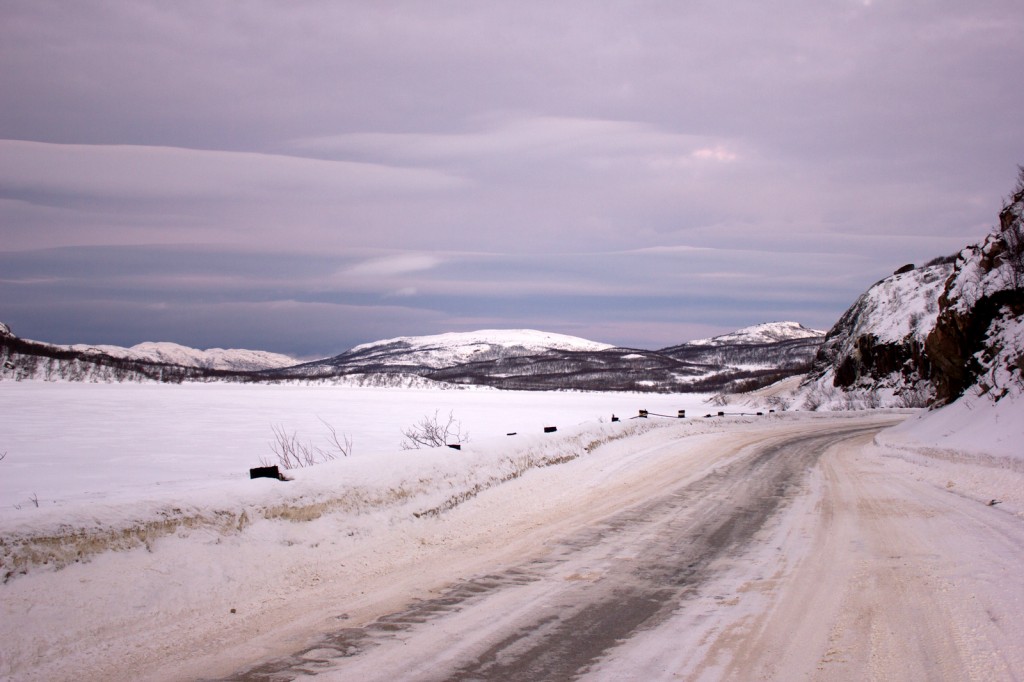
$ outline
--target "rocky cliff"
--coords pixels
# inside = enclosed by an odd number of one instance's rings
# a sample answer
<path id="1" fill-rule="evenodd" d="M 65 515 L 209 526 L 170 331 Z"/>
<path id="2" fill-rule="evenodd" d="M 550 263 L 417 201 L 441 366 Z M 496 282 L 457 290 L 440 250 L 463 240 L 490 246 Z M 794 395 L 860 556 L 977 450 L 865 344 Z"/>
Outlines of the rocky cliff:
<path id="1" fill-rule="evenodd" d="M 927 403 L 934 393 L 928 380 L 930 367 L 925 351 L 925 344 L 939 313 L 938 299 L 952 270 L 953 265 L 940 260 L 920 268 L 905 267 L 869 288 L 843 315 L 827 334 L 804 384 L 805 407 L 812 409 L 829 406 L 836 407 L 918 406 Z"/>
<path id="2" fill-rule="evenodd" d="M 908 407 L 946 404 L 970 390 L 994 400 L 1022 391 L 1024 365 L 1024 185 L 1022 181 L 1001 212 L 999 225 L 980 243 L 966 247 L 951 259 L 938 259 L 921 268 L 906 266 L 874 285 L 853 304 L 828 333 L 799 394 L 808 409 L 887 406 Z"/>
<path id="3" fill-rule="evenodd" d="M 1001 212 L 998 228 L 979 244 L 961 250 L 939 299 L 940 313 L 925 345 L 925 352 L 932 364 L 931 380 L 935 390 L 935 403 L 942 404 L 957 399 L 969 388 L 976 387 L 979 394 L 998 400 L 1021 389 L 1024 370 L 1024 216 L 1024 188 L 1019 188 Z"/>

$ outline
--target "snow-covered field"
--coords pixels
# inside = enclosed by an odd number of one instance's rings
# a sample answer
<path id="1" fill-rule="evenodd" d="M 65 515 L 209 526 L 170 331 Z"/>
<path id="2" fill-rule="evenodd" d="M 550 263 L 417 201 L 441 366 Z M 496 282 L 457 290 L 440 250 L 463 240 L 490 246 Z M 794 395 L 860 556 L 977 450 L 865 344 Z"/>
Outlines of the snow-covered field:
<path id="1" fill-rule="evenodd" d="M 1024 469 L 1000 432 L 1018 428 L 1011 405 L 961 452 L 946 433 L 954 424 L 912 412 L 702 417 L 713 409 L 700 396 L 376 389 L 304 386 L 3 383 L 0 388 L 5 459 L 0 462 L 0 677 L 13 680 L 188 679 L 226 676 L 259 660 L 300 650 L 314 633 L 358 625 L 438 594 L 446 584 L 542 555 L 561 534 L 662 494 L 665 486 L 703 480 L 758 442 L 911 418 L 861 450 L 846 448 L 812 476 L 787 511 L 751 549 L 750 560 L 723 563 L 720 576 L 661 630 L 653 630 L 604 661 L 592 679 L 634 679 L 640 658 L 665 667 L 644 671 L 642 679 L 667 679 L 698 664 L 671 642 L 701 643 L 701 679 L 718 679 L 723 670 L 763 670 L 728 653 L 749 636 L 759 638 L 761 660 L 771 661 L 781 638 L 769 634 L 795 625 L 837 651 L 817 669 L 854 674 L 877 669 L 868 647 L 877 633 L 863 631 L 844 601 L 867 612 L 887 602 L 883 624 L 901 637 L 918 627 L 912 617 L 900 618 L 895 606 L 938 585 L 946 592 L 940 606 L 956 616 L 948 625 L 963 661 L 996 645 L 1009 647 L 1000 660 L 979 658 L 973 672 L 1024 674 L 1023 631 L 1008 615 L 1024 605 L 1024 582 L 1011 570 L 1024 556 L 1019 527 L 1024 516 Z M 270 454 L 273 424 L 325 446 L 322 419 L 354 439 L 352 456 L 293 472 L 295 481 L 248 480 L 248 469 Z M 400 450 L 401 429 L 436 410 L 454 413 L 471 437 L 463 450 Z M 415 655 L 437 657 L 436 640 L 401 639 Z M 601 568 L 580 565 L 565 582 L 600 582 Z M 802 672 L 808 656 L 788 649 L 782 673 Z M 631 419 L 640 409 L 671 416 L 686 408 L 689 419 Z M 986 518 L 998 522 L 1001 546 L 987 546 Z M 807 621 L 807 598 L 822 599 L 821 615 Z M 957 538 L 960 518 L 975 524 L 971 537 Z M 915 544 L 891 567 L 906 532 Z M 834 504 L 847 515 L 820 515 L 822 504 Z M 945 662 L 926 673 L 963 670 Z M 978 622 L 986 607 L 1001 621 Z M 927 625 L 946 636 L 941 619 Z M 903 582 L 871 585 L 889 575 Z"/>
<path id="2" fill-rule="evenodd" d="M 9 517 L 18 507 L 49 507 L 77 500 L 126 500 L 176 495 L 188 490 L 219 488 L 226 483 L 248 479 L 248 470 L 267 458 L 275 460 L 271 447 L 275 425 L 326 450 L 330 434 L 323 421 L 352 438 L 353 452 L 343 469 L 375 468 L 401 449 L 402 431 L 427 416 L 456 417 L 472 445 L 493 447 L 542 433 L 545 427 L 567 428 L 610 421 L 613 414 L 627 420 L 642 410 L 673 416 L 682 408 L 692 417 L 711 411 L 700 395 L 616 394 L 564 392 L 507 392 L 483 389 L 451 390 L 403 390 L 328 386 L 213 384 L 107 384 L 26 382 L 0 382 L 0 410 L 4 423 L 0 452 L 8 455 L 0 464 L 0 518 Z M 406 461 L 416 453 L 404 453 L 398 461 Z"/>

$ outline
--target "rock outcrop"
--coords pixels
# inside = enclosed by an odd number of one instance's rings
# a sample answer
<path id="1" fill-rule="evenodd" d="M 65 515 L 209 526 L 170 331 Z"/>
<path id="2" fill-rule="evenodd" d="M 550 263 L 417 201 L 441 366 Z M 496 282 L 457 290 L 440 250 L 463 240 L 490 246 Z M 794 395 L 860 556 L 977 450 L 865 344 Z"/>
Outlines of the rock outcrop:
<path id="1" fill-rule="evenodd" d="M 807 391 L 807 407 L 816 408 L 838 396 L 845 403 L 859 402 L 856 406 L 873 407 L 881 405 L 919 406 L 931 399 L 930 364 L 925 350 L 926 340 L 933 328 L 939 312 L 939 299 L 953 266 L 943 259 L 920 268 L 901 268 L 893 275 L 876 283 L 849 308 L 827 334 L 817 354 L 805 384 Z"/>
<path id="2" fill-rule="evenodd" d="M 959 398 L 969 387 L 978 386 L 979 392 L 997 400 L 1013 391 L 1019 391 L 1024 371 L 1024 322 L 1024 194 L 1023 188 L 1011 197 L 1008 205 L 1001 211 L 999 227 L 982 242 L 963 249 L 958 256 L 952 273 L 939 300 L 940 312 L 933 330 L 927 338 L 925 351 L 932 364 L 931 380 L 935 388 L 935 404 L 943 404 Z"/>
<path id="3" fill-rule="evenodd" d="M 999 226 L 979 244 L 968 246 L 951 259 L 939 259 L 922 268 L 901 267 L 894 275 L 875 284 L 849 308 L 827 335 L 801 388 L 806 408 L 944 405 L 971 391 L 996 401 L 1024 390 L 1024 209 L 1024 170 L 1021 183 L 1000 214 Z"/>

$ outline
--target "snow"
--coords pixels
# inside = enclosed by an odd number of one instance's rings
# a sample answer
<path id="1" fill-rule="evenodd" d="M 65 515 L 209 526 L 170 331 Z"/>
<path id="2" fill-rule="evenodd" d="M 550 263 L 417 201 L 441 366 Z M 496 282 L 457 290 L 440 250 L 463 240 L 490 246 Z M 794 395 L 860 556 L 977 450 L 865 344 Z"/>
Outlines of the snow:
<path id="1" fill-rule="evenodd" d="M 952 270 L 949 263 L 920 268 L 888 277 L 870 288 L 862 298 L 862 311 L 850 335 L 851 340 L 865 333 L 874 334 L 881 343 L 899 343 L 909 336 L 923 343 L 927 336 L 934 327 L 938 314 L 938 299 Z"/>
<path id="2" fill-rule="evenodd" d="M 951 307 L 958 312 L 967 312 L 979 300 L 1001 291 L 1018 287 L 1020 283 L 1019 263 L 1010 258 L 1005 257 L 1007 235 L 1001 232 L 993 232 L 978 244 L 965 247 L 958 255 L 954 276 L 950 284 Z M 1024 210 L 1024 201 L 1019 201 L 1009 208 L 1015 217 L 1016 227 L 1011 227 L 1019 236 L 1021 228 L 1021 215 Z"/>
<path id="3" fill-rule="evenodd" d="M 924 411 L 887 432 L 882 440 L 887 444 L 899 447 L 908 447 L 930 451 L 934 455 L 946 457 L 1017 460 L 1019 468 L 1024 469 L 1024 397 L 1018 394 L 1008 396 L 996 402 L 978 394 L 976 389 L 971 389 L 965 395 L 951 404 L 936 410 Z"/>
<path id="4" fill-rule="evenodd" d="M 505 392 L 483 389 L 452 390 L 355 388 L 329 385 L 169 384 L 104 384 L 27 381 L 0 383 L 0 413 L 5 416 L 3 449 L 8 452 L 0 485 L 0 518 L 36 495 L 44 505 L 64 505 L 71 501 L 128 498 L 193 487 L 212 488 L 248 477 L 248 469 L 273 454 L 270 448 L 274 425 L 296 433 L 302 441 L 325 447 L 328 432 L 321 419 L 353 438 L 354 452 L 350 466 L 398 451 L 404 429 L 438 410 L 441 416 L 452 414 L 470 434 L 471 442 L 504 439 L 509 432 L 525 435 L 540 433 L 546 425 L 562 429 L 587 422 L 610 421 L 613 412 L 624 419 L 638 414 L 640 409 L 674 415 L 679 408 L 699 412 L 703 396 L 550 392 Z"/>
<path id="5" fill-rule="evenodd" d="M 701 396 L 535 392 L 409 390 L 292 385 L 187 384 L 183 385 L 2 382 L 0 392 L 7 457 L 0 464 L 0 555 L 6 579 L 0 587 L 0 679 L 187 679 L 225 675 L 272 652 L 292 652 L 311 632 L 397 609 L 445 582 L 536 551 L 572 516 L 599 516 L 649 496 L 670 469 L 678 477 L 704 477 L 738 447 L 800 429 L 823 429 L 876 416 L 784 413 L 766 417 L 691 418 L 710 411 Z M 840 636 L 868 606 L 866 594 L 919 597 L 939 584 L 936 600 L 960 632 L 974 633 L 962 650 L 993 629 L 985 609 L 1002 616 L 1021 599 L 1020 581 L 1001 573 L 1007 561 L 1020 563 L 1020 548 L 998 549 L 984 533 L 962 538 L 918 510 L 953 493 L 972 519 L 991 512 L 979 502 L 998 497 L 997 518 L 1018 524 L 1024 516 L 1024 457 L 1012 444 L 1021 442 L 1021 402 L 1011 395 L 993 405 L 987 398 L 928 412 L 881 413 L 909 417 L 903 425 L 884 431 L 868 450 L 844 452 L 832 469 L 815 470 L 805 490 L 746 560 L 722 567 L 721 578 L 694 597 L 699 608 L 629 642 L 591 675 L 598 679 L 668 679 L 693 663 L 682 658 L 700 651 L 712 665 L 694 678 L 713 679 L 732 663 L 766 650 L 781 680 L 807 657 L 790 648 L 773 657 L 771 633 L 799 632 L 824 645 L 855 646 Z M 247 470 L 270 452 L 271 426 L 277 423 L 320 445 L 327 434 L 320 418 L 354 437 L 353 455 L 292 473 L 294 481 L 248 480 Z M 471 434 L 465 449 L 399 450 L 400 429 L 435 411 L 453 414 Z M 820 510 L 825 489 L 857 509 L 849 484 L 872 496 L 873 530 L 890 504 L 901 534 L 865 535 Z M 762 649 L 736 653 L 728 643 L 747 632 L 760 633 Z M 685 408 L 691 419 L 630 419 L 641 409 L 668 415 Z M 975 555 L 994 562 L 988 573 L 968 573 L 965 561 Z M 1005 637 L 1022 643 L 1021 627 L 1004 619 L 998 627 Z M 915 612 L 885 626 L 902 631 L 916 627 Z M 1003 656 L 1012 671 L 1021 672 L 1016 648 Z M 637 676 L 637 661 L 649 661 L 650 674 Z M 927 569 L 927 583 L 913 582 L 921 565 Z M 851 655 L 830 665 L 854 665 L 860 658 Z M 873 541 L 883 554 L 868 553 Z"/>

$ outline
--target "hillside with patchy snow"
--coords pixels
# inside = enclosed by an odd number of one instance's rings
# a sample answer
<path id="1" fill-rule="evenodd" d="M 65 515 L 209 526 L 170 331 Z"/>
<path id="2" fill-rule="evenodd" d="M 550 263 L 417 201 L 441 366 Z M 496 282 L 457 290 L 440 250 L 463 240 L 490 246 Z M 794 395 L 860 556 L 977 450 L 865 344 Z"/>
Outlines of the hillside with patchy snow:
<path id="1" fill-rule="evenodd" d="M 736 371 L 743 369 L 751 371 L 765 370 L 787 374 L 801 373 L 809 367 L 823 340 L 826 332 L 808 328 L 796 322 L 786 321 L 760 324 L 744 328 L 734 332 L 710 338 L 691 341 L 659 351 L 671 357 L 700 365 L 729 367 Z M 733 385 L 731 391 L 744 390 L 743 385 Z"/>

